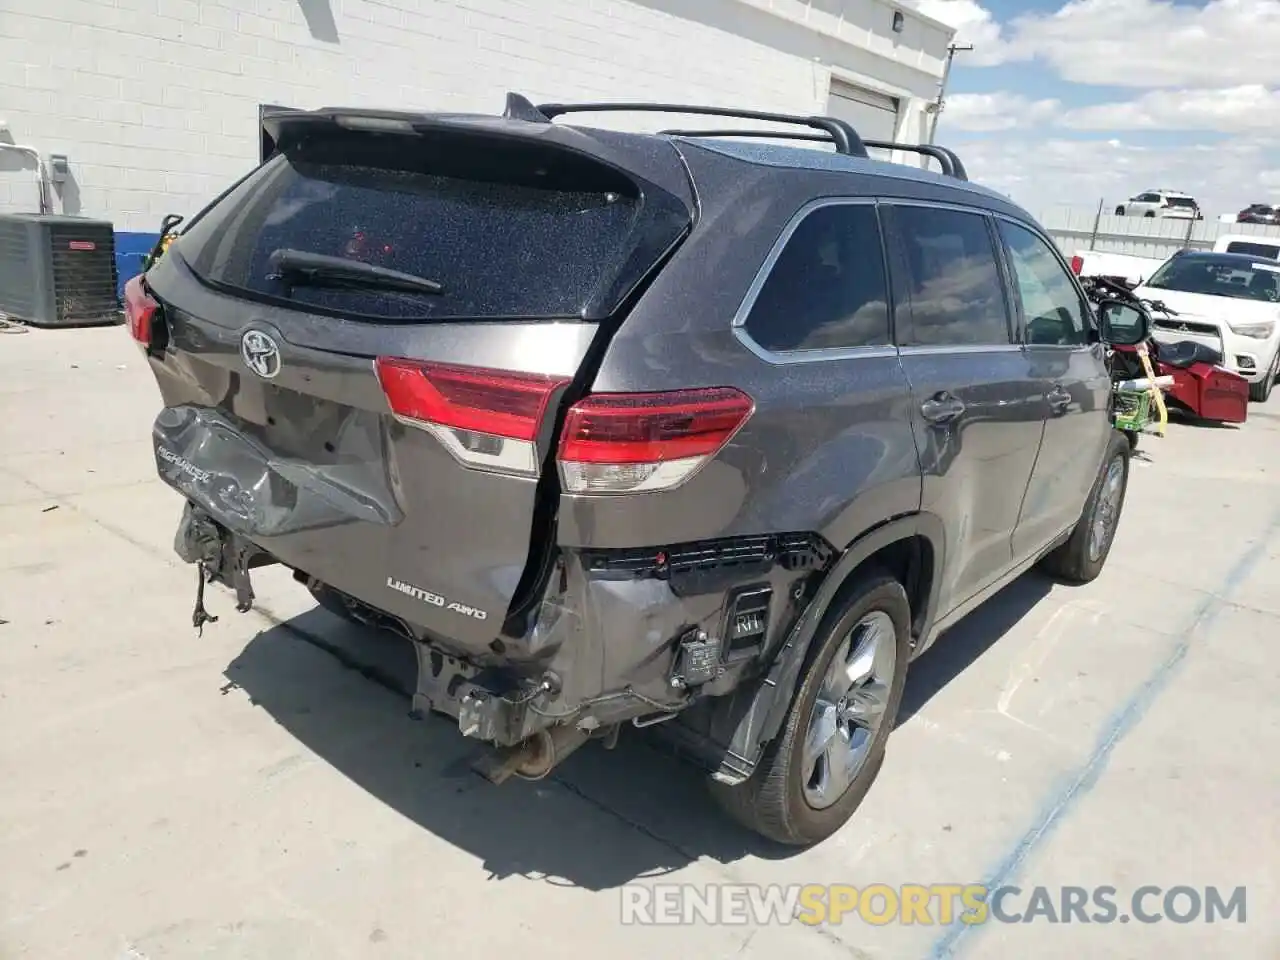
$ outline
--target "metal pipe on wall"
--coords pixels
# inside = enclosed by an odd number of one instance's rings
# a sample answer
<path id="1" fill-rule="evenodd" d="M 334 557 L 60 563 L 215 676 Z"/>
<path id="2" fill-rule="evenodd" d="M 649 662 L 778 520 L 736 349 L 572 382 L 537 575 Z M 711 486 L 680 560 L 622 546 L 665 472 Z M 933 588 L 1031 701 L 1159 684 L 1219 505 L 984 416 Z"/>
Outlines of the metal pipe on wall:
<path id="1" fill-rule="evenodd" d="M 51 193 L 46 168 L 40 153 L 36 148 L 25 145 L 0 142 L 0 150 L 5 150 L 22 154 L 31 158 L 35 163 L 38 182 L 39 202 L 39 214 L 45 214 L 53 213 Z"/>

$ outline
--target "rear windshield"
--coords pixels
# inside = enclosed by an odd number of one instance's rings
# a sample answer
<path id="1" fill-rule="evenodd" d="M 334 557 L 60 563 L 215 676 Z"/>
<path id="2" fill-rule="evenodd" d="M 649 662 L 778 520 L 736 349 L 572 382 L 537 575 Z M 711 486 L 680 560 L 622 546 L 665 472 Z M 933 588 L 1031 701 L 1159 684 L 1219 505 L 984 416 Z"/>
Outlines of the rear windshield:
<path id="1" fill-rule="evenodd" d="M 1192 198 L 1171 197 L 1168 200 L 1169 205 L 1173 207 L 1196 209 L 1197 204 Z"/>
<path id="2" fill-rule="evenodd" d="M 1174 257 L 1158 268 L 1145 285 L 1150 288 L 1168 290 L 1245 300 L 1272 302 L 1280 301 L 1280 264 L 1255 262 L 1245 257 L 1226 255 L 1200 254 Z"/>
<path id="3" fill-rule="evenodd" d="M 1232 241 L 1227 244 L 1225 252 L 1245 254 L 1251 256 L 1263 257 L 1274 259 L 1280 258 L 1280 245 L 1241 241 Z"/>
<path id="4" fill-rule="evenodd" d="M 545 151 L 473 150 L 474 162 L 464 162 L 463 150 L 444 151 L 412 136 L 323 138 L 274 157 L 185 232 L 175 246 L 183 260 L 207 283 L 234 293 L 326 313 L 394 321 L 464 318 L 537 318 L 582 316 L 596 292 L 613 280 L 626 258 L 640 204 L 636 188 L 614 171 L 567 154 L 548 158 Z M 284 249 L 359 261 L 439 282 L 443 292 L 333 288 L 281 276 L 271 262 L 273 252 Z"/>

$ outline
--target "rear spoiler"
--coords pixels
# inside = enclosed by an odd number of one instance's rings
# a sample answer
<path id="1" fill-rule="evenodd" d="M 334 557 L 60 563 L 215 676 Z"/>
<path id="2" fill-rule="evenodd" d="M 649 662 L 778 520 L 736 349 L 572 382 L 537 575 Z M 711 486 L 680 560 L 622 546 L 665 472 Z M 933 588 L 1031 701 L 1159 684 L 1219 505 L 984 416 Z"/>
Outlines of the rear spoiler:
<path id="1" fill-rule="evenodd" d="M 260 107 L 261 150 L 263 162 L 276 152 L 285 150 L 309 134 L 322 131 L 365 131 L 375 134 L 428 135 L 467 135 L 569 152 L 612 168 L 635 183 L 652 200 L 655 188 L 680 204 L 691 217 L 696 210 L 692 186 L 680 158 L 671 146 L 652 137 L 602 130 L 590 130 L 524 119 L 509 101 L 507 112 L 503 116 L 330 107 L 306 110 L 266 105 Z"/>
<path id="2" fill-rule="evenodd" d="M 278 116 L 289 113 L 306 112 L 280 105 L 266 104 L 259 104 L 259 111 L 260 155 L 259 164 L 264 163 L 274 155 L 277 149 L 275 135 L 268 130 L 266 123 L 267 115 Z"/>

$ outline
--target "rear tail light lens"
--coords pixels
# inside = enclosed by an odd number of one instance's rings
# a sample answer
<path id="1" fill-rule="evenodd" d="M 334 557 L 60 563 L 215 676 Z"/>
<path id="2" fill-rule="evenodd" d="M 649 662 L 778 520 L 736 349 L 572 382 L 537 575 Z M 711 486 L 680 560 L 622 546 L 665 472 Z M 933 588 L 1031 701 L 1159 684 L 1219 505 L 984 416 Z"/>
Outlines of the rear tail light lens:
<path id="1" fill-rule="evenodd" d="M 1080 275 L 1083 267 L 1083 258 L 1077 255 L 1072 257 L 1070 261 L 1070 266 L 1072 273 L 1078 276 Z"/>
<path id="2" fill-rule="evenodd" d="M 124 305 L 127 324 L 132 338 L 143 346 L 150 346 L 153 338 L 153 322 L 160 305 L 147 291 L 141 273 L 128 281 L 124 288 Z"/>
<path id="3" fill-rule="evenodd" d="M 755 405 L 748 395 L 731 388 L 710 388 L 657 393 L 592 395 L 576 403 L 566 414 L 558 457 L 564 487 L 569 493 L 594 494 L 636 493 L 670 489 L 688 480 L 723 448 L 751 415 Z"/>
<path id="4" fill-rule="evenodd" d="M 468 467 L 533 476 L 538 475 L 540 462 L 536 441 L 546 413 L 556 392 L 571 382 L 564 378 L 383 357 L 375 360 L 375 370 L 391 410 L 399 421 L 431 432 L 459 462 Z"/>

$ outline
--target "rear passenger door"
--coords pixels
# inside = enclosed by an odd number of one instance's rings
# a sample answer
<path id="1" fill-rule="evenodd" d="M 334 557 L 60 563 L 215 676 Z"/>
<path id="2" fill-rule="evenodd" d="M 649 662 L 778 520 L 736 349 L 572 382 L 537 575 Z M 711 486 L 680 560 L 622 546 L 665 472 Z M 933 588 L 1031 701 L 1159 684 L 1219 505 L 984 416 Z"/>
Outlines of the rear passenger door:
<path id="1" fill-rule="evenodd" d="M 1102 346 L 1093 332 L 1092 310 L 1051 241 L 1026 226 L 997 217 L 996 224 L 1004 246 L 1022 326 L 1024 350 L 1047 416 L 1043 443 L 1027 491 L 1012 547 L 1018 559 L 1037 551 L 1078 519 L 1096 477 L 1110 432 L 1108 407 L 1110 384 Z"/>
<path id="2" fill-rule="evenodd" d="M 765 459 L 753 480 L 744 529 L 816 530 L 841 549 L 855 538 L 888 518 L 920 509 L 920 477 L 915 441 L 908 414 L 911 399 L 890 328 L 888 281 L 877 209 L 871 199 L 823 198 L 799 212 L 783 234 L 734 321 L 734 335 L 762 362 L 746 380 L 757 407 L 740 436 L 743 445 L 760 451 Z M 688 501 L 692 516 L 679 517 L 678 538 L 734 502 L 730 487 L 722 502 Z M 708 376 L 702 358 L 693 358 L 690 375 Z"/>
<path id="3" fill-rule="evenodd" d="M 1040 445 L 1045 416 L 1024 354 L 1015 341 L 1011 313 L 990 217 L 962 208 L 895 202 L 885 205 L 895 303 L 895 335 L 912 393 L 911 413 L 923 472 L 922 510 L 936 514 L 946 526 L 946 556 L 940 588 L 940 612 L 944 617 L 1003 575 L 1013 564 L 1011 540 Z"/>

